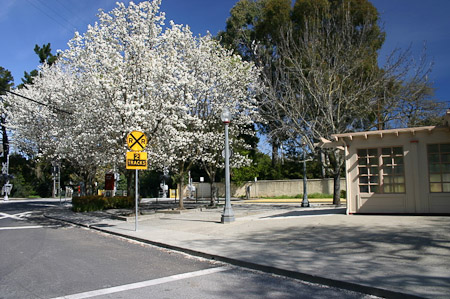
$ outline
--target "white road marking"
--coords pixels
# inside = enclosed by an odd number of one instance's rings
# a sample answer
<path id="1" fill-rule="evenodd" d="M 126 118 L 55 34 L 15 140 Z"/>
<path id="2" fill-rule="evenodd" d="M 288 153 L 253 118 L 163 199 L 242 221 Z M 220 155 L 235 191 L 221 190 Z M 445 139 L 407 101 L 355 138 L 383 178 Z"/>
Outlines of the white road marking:
<path id="1" fill-rule="evenodd" d="M 10 218 L 18 220 L 26 220 L 21 217 L 25 217 L 28 216 L 32 213 L 34 212 L 30 211 L 28 212 L 24 212 L 16 214 L 9 214 L 0 212 L 0 219 Z"/>
<path id="2" fill-rule="evenodd" d="M 33 203 L 29 203 L 31 204 L 27 204 L 32 206 L 47 207 L 54 207 L 60 204 L 45 204 Z"/>
<path id="3" fill-rule="evenodd" d="M 175 281 L 189 278 L 212 274 L 230 269 L 224 266 L 225 267 L 220 267 L 191 272 L 179 274 L 161 278 L 130 284 L 108 288 L 97 290 L 80 293 L 76 294 L 53 298 L 51 299 L 77 299 L 88 298 L 120 292 L 130 290 L 161 284 Z"/>
<path id="4" fill-rule="evenodd" d="M 13 227 L 0 227 L 0 230 L 10 230 L 27 229 L 31 229 L 42 228 L 46 228 L 61 227 L 56 225 L 54 226 L 29 226 Z"/>
<path id="5" fill-rule="evenodd" d="M 318 214 L 316 215 L 305 215 L 287 216 L 272 216 L 260 218 L 257 220 L 280 220 L 291 219 L 298 218 L 296 219 L 303 218 L 316 217 L 329 216 L 340 215 L 338 214 Z"/>

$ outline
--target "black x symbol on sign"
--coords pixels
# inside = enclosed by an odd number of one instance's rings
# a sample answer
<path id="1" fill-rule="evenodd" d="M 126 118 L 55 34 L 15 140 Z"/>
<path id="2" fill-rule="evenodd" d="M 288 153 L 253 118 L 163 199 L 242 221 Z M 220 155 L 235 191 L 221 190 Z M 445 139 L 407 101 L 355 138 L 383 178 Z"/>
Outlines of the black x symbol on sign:
<path id="1" fill-rule="evenodd" d="M 141 150 L 145 148 L 147 144 L 147 139 L 144 133 L 136 131 L 132 131 L 128 136 L 128 140 L 127 141 L 128 145 L 131 150 Z"/>

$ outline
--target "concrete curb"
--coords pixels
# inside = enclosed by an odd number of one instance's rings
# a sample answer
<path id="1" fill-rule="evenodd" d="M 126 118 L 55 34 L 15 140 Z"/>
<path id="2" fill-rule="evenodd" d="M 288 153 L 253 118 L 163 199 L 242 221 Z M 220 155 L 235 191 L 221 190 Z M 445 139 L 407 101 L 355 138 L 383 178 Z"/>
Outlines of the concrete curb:
<path id="1" fill-rule="evenodd" d="M 221 256 L 181 247 L 145 239 L 107 230 L 94 225 L 79 223 L 65 219 L 61 219 L 53 216 L 43 215 L 47 218 L 72 224 L 76 226 L 87 228 L 105 233 L 140 242 L 166 249 L 172 250 L 203 258 L 222 262 L 241 267 L 287 277 L 304 281 L 357 292 L 385 298 L 424 298 L 419 296 L 384 289 L 371 286 L 322 277 L 306 273 L 298 272 L 254 263 Z"/>

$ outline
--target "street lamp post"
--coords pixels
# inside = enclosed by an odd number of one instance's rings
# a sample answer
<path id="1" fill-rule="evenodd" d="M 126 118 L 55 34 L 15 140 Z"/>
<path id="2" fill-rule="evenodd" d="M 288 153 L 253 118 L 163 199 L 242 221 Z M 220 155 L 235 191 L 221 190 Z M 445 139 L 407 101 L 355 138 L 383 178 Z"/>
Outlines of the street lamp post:
<path id="1" fill-rule="evenodd" d="M 306 152 L 306 145 L 304 145 L 303 148 L 303 199 L 301 205 L 301 207 L 310 207 L 310 204 L 308 199 L 307 190 L 307 179 L 306 160 L 307 157 Z"/>
<path id="2" fill-rule="evenodd" d="M 229 147 L 228 132 L 229 128 L 229 124 L 231 120 L 231 114 L 228 108 L 225 107 L 221 114 L 221 119 L 224 124 L 225 128 L 225 205 L 221 219 L 221 223 L 230 223 L 235 221 L 234 214 L 231 206 L 230 191 L 230 181 L 229 160 L 230 154 Z"/>

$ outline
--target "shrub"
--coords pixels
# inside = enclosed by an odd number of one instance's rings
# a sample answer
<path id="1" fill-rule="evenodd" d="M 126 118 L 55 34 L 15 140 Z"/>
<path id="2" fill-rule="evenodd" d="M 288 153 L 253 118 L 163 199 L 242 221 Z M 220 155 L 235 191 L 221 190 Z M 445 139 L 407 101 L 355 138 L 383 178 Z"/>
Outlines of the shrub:
<path id="1" fill-rule="evenodd" d="M 130 208 L 134 207 L 135 201 L 132 197 L 122 196 L 114 196 L 116 197 L 107 198 L 107 209 L 119 209 Z"/>
<path id="2" fill-rule="evenodd" d="M 95 195 L 91 196 L 73 197 L 72 202 L 72 210 L 76 212 L 81 212 L 98 211 L 107 209 L 120 208 L 132 208 L 134 205 L 134 200 L 130 197 L 121 196 L 111 197 L 106 197 Z"/>

